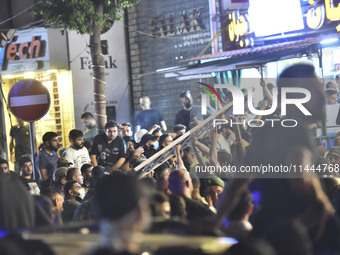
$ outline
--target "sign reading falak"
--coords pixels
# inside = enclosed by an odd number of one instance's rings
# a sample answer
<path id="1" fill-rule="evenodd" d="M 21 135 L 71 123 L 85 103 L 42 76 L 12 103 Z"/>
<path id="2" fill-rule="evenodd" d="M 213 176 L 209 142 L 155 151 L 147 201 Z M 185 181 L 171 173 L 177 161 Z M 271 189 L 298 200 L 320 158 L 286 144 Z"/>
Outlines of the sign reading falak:
<path id="1" fill-rule="evenodd" d="M 42 83 L 36 80 L 30 79 L 25 79 L 16 83 L 10 90 L 8 97 L 8 104 L 10 109 L 14 116 L 21 120 L 28 122 L 32 122 L 36 121 L 40 119 L 48 112 L 50 105 L 50 97 L 48 89 L 42 85 Z"/>

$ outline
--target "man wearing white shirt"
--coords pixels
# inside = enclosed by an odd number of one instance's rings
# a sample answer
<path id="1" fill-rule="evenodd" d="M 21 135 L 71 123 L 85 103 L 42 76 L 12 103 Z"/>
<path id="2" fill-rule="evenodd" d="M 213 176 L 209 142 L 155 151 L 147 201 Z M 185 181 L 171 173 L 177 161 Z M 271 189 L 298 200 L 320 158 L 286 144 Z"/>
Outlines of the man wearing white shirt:
<path id="1" fill-rule="evenodd" d="M 67 148 L 63 154 L 63 158 L 64 157 L 71 163 L 73 167 L 80 169 L 82 165 L 87 163 L 91 163 L 91 161 L 88 150 L 84 147 L 83 132 L 80 130 L 72 129 L 69 134 L 69 138 L 71 145 L 69 148 Z"/>

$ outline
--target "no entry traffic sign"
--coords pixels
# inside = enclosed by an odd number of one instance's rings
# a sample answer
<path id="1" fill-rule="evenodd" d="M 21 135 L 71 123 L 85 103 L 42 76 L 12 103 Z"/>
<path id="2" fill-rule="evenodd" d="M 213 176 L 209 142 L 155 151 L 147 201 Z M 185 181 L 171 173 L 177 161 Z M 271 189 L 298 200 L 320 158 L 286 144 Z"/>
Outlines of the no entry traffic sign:
<path id="1" fill-rule="evenodd" d="M 42 85 L 42 83 L 36 80 L 30 79 L 25 79 L 16 83 L 10 90 L 8 97 L 8 104 L 11 111 L 18 119 L 28 122 L 33 122 L 40 119 L 48 112 L 50 105 L 50 97 L 48 89 Z"/>

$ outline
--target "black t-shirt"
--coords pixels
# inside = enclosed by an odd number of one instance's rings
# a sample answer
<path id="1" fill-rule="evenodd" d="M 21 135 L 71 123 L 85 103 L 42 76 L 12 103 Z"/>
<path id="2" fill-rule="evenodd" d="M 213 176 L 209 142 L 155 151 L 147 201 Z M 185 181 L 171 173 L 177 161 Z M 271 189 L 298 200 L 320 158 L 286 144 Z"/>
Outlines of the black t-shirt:
<path id="1" fill-rule="evenodd" d="M 208 205 L 206 205 L 199 201 L 188 198 L 184 196 L 182 196 L 184 199 L 186 204 L 187 218 L 190 221 L 196 220 L 198 219 L 211 218 L 215 216 L 215 214 L 210 210 Z"/>
<path id="2" fill-rule="evenodd" d="M 17 159 L 18 161 L 20 157 L 24 155 L 30 155 L 31 153 L 30 143 L 29 128 L 26 124 L 25 126 L 13 126 L 10 131 L 10 135 L 15 141 L 15 155 Z"/>
<path id="3" fill-rule="evenodd" d="M 110 167 L 114 165 L 120 158 L 125 158 L 126 156 L 126 146 L 124 140 L 119 136 L 118 136 L 110 143 L 108 143 L 107 137 L 105 133 L 97 135 L 94 139 L 93 144 L 90 151 L 90 155 L 95 155 L 97 156 L 98 164 L 105 167 Z"/>
<path id="4" fill-rule="evenodd" d="M 160 125 L 160 122 L 164 120 L 163 116 L 161 114 L 158 110 L 152 109 L 149 110 L 144 110 L 138 113 L 136 117 L 136 126 L 138 126 L 139 125 L 141 129 L 145 129 L 150 130 L 154 124 Z"/>
<path id="5" fill-rule="evenodd" d="M 176 116 L 175 117 L 175 123 L 174 123 L 175 125 L 180 124 L 184 125 L 185 127 L 186 125 L 186 130 L 188 130 L 191 128 L 189 127 L 190 121 L 190 111 L 189 111 L 182 109 L 181 111 L 177 112 Z"/>

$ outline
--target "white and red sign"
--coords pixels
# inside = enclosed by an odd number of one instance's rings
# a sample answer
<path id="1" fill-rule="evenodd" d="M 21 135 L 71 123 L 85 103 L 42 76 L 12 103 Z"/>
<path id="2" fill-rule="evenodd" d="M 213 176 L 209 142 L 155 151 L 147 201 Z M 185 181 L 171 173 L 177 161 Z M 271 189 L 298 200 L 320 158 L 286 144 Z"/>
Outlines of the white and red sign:
<path id="1" fill-rule="evenodd" d="M 10 109 L 14 116 L 21 120 L 28 122 L 32 122 L 36 121 L 40 119 L 48 112 L 50 105 L 50 95 L 48 89 L 42 85 L 42 83 L 36 80 L 30 79 L 25 79 L 16 83 L 11 89 L 8 96 L 8 104 Z"/>

